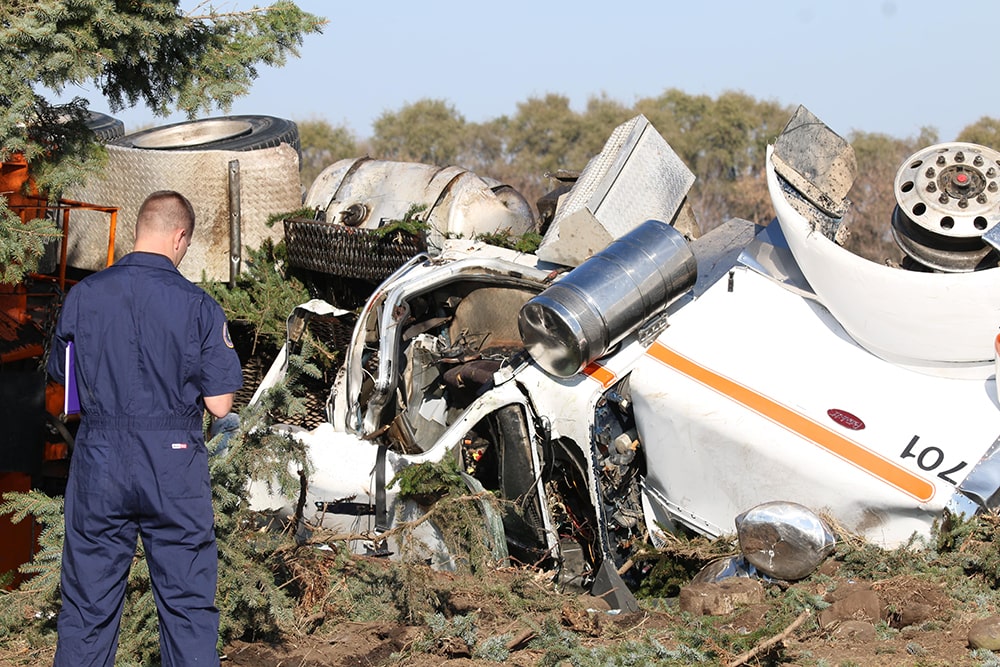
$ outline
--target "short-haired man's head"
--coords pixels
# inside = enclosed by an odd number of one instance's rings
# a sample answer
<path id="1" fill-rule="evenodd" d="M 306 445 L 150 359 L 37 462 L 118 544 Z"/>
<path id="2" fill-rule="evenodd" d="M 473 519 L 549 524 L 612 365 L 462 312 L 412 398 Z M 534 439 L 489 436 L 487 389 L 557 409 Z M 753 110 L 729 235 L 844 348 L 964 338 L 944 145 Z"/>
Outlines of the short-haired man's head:
<path id="1" fill-rule="evenodd" d="M 140 207 L 136 223 L 136 237 L 148 233 L 168 235 L 178 229 L 185 229 L 189 239 L 193 232 L 195 223 L 195 215 L 193 207 L 189 200 L 178 192 L 165 190 L 152 193 L 148 196 Z"/>

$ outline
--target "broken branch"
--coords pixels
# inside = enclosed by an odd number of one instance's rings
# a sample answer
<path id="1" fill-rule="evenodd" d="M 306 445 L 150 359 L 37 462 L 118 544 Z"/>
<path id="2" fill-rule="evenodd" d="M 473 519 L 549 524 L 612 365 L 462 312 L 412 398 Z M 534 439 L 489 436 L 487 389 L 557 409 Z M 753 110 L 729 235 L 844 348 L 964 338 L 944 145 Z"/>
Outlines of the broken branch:
<path id="1" fill-rule="evenodd" d="M 810 610 L 805 610 L 784 630 L 777 635 L 759 643 L 750 650 L 742 654 L 732 661 L 727 663 L 727 667 L 737 667 L 746 663 L 751 659 L 767 651 L 772 647 L 782 642 L 790 636 L 811 614 Z"/>

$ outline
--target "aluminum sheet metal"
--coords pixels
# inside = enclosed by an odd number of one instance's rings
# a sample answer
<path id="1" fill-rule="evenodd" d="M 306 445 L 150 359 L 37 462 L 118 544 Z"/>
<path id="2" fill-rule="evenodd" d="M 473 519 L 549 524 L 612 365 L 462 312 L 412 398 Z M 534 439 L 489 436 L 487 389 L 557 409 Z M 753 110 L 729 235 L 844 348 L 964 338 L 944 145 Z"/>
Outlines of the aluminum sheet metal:
<path id="1" fill-rule="evenodd" d="M 670 223 L 678 213 L 695 178 L 680 158 L 644 116 L 639 115 L 616 128 L 600 153 L 590 160 L 571 190 L 559 203 L 552 222 L 537 252 L 538 256 L 547 261 L 573 266 L 578 265 L 610 242 L 650 219 Z"/>
<path id="2" fill-rule="evenodd" d="M 108 145 L 109 162 L 101 173 L 89 179 L 86 184 L 64 194 L 65 198 L 118 208 L 115 260 L 126 254 L 133 248 L 135 220 L 142 201 L 154 190 L 176 190 L 190 199 L 196 212 L 196 226 L 191 245 L 180 268 L 183 275 L 194 282 L 229 280 L 230 274 L 230 226 L 229 165 L 232 160 L 239 161 L 241 228 L 241 245 L 244 250 L 259 248 L 265 238 L 280 241 L 284 231 L 280 224 L 266 226 L 271 215 L 291 212 L 301 208 L 302 194 L 297 151 L 288 144 L 275 147 L 246 151 L 186 151 L 148 150 Z M 108 236 L 108 215 L 79 211 L 72 214 L 68 244 L 68 265 L 79 269 L 100 270 L 106 263 Z"/>

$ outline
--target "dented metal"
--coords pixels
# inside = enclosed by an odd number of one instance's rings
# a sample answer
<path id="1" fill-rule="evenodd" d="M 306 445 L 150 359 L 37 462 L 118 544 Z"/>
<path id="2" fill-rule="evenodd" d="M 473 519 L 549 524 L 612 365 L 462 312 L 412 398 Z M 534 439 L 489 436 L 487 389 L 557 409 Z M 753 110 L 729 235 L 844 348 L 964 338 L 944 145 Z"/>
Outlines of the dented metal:
<path id="1" fill-rule="evenodd" d="M 413 258 L 377 288 L 360 311 L 343 368 L 330 392 L 328 422 L 313 430 L 289 430 L 310 448 L 315 471 L 307 490 L 308 501 L 325 509 L 310 520 L 354 535 L 355 549 L 375 550 L 418 510 L 385 483 L 406 466 L 452 458 L 480 488 L 508 502 L 500 520 L 511 558 L 551 569 L 560 581 L 609 582 L 613 573 L 635 586 L 649 565 L 634 557 L 642 544 L 663 545 L 671 532 L 738 536 L 745 553 L 737 568 L 787 580 L 805 576 L 829 554 L 835 537 L 819 515 L 834 519 L 838 528 L 890 548 L 924 534 L 947 512 L 994 511 L 1000 491 L 996 442 L 1000 433 L 1000 401 L 996 389 L 995 334 L 1000 323 L 1000 293 L 994 268 L 959 274 L 918 272 L 872 264 L 834 243 L 852 166 L 842 143 L 812 115 L 801 111 L 778 144 L 765 166 L 777 219 L 764 229 L 735 219 L 692 241 L 673 227 L 663 237 L 670 251 L 650 254 L 607 241 L 576 267 L 467 240 L 445 239 L 437 255 Z M 443 568 L 449 555 L 433 530 L 425 529 L 425 555 Z M 291 502 L 254 485 L 254 507 L 290 510 Z M 792 154 L 808 155 L 812 140 L 836 174 L 804 167 Z M 325 307 L 312 302 L 290 321 L 290 332 Z M 686 182 L 682 174 L 654 174 L 650 182 Z M 384 525 L 371 513 L 357 512 L 357 505 L 383 509 Z M 631 238 L 642 220 L 614 236 Z M 267 375 L 264 385 L 280 381 L 280 368 Z M 615 172 L 627 176 L 633 167 L 624 160 Z"/>
<path id="2" fill-rule="evenodd" d="M 664 222 L 648 220 L 617 239 L 523 306 L 517 319 L 524 346 L 537 363 L 550 373 L 562 377 L 570 377 L 578 373 L 591 362 L 602 356 L 640 323 L 648 320 L 667 307 L 671 301 L 689 290 L 696 281 L 697 265 L 691 250 L 679 232 Z"/>
<path id="3" fill-rule="evenodd" d="M 754 507 L 736 517 L 735 523 L 741 551 L 748 562 L 760 572 L 775 579 L 793 581 L 801 579 L 812 573 L 834 551 L 836 539 L 831 529 L 815 512 L 800 504 L 780 501 L 771 501 Z"/>

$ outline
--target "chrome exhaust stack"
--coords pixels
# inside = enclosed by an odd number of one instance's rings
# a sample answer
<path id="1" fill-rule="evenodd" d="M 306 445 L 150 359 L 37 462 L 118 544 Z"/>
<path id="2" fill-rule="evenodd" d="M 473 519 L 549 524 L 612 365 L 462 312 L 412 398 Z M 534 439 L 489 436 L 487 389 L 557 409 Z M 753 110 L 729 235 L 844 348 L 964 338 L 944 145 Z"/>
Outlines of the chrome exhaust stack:
<path id="1" fill-rule="evenodd" d="M 697 262 L 684 236 L 669 224 L 656 220 L 648 220 L 614 241 L 525 304 L 519 314 L 518 323 L 521 337 L 529 354 L 546 372 L 559 377 L 571 377 L 595 360 L 603 356 L 615 345 L 645 322 L 661 312 L 674 300 L 694 286 L 697 276 Z"/>

